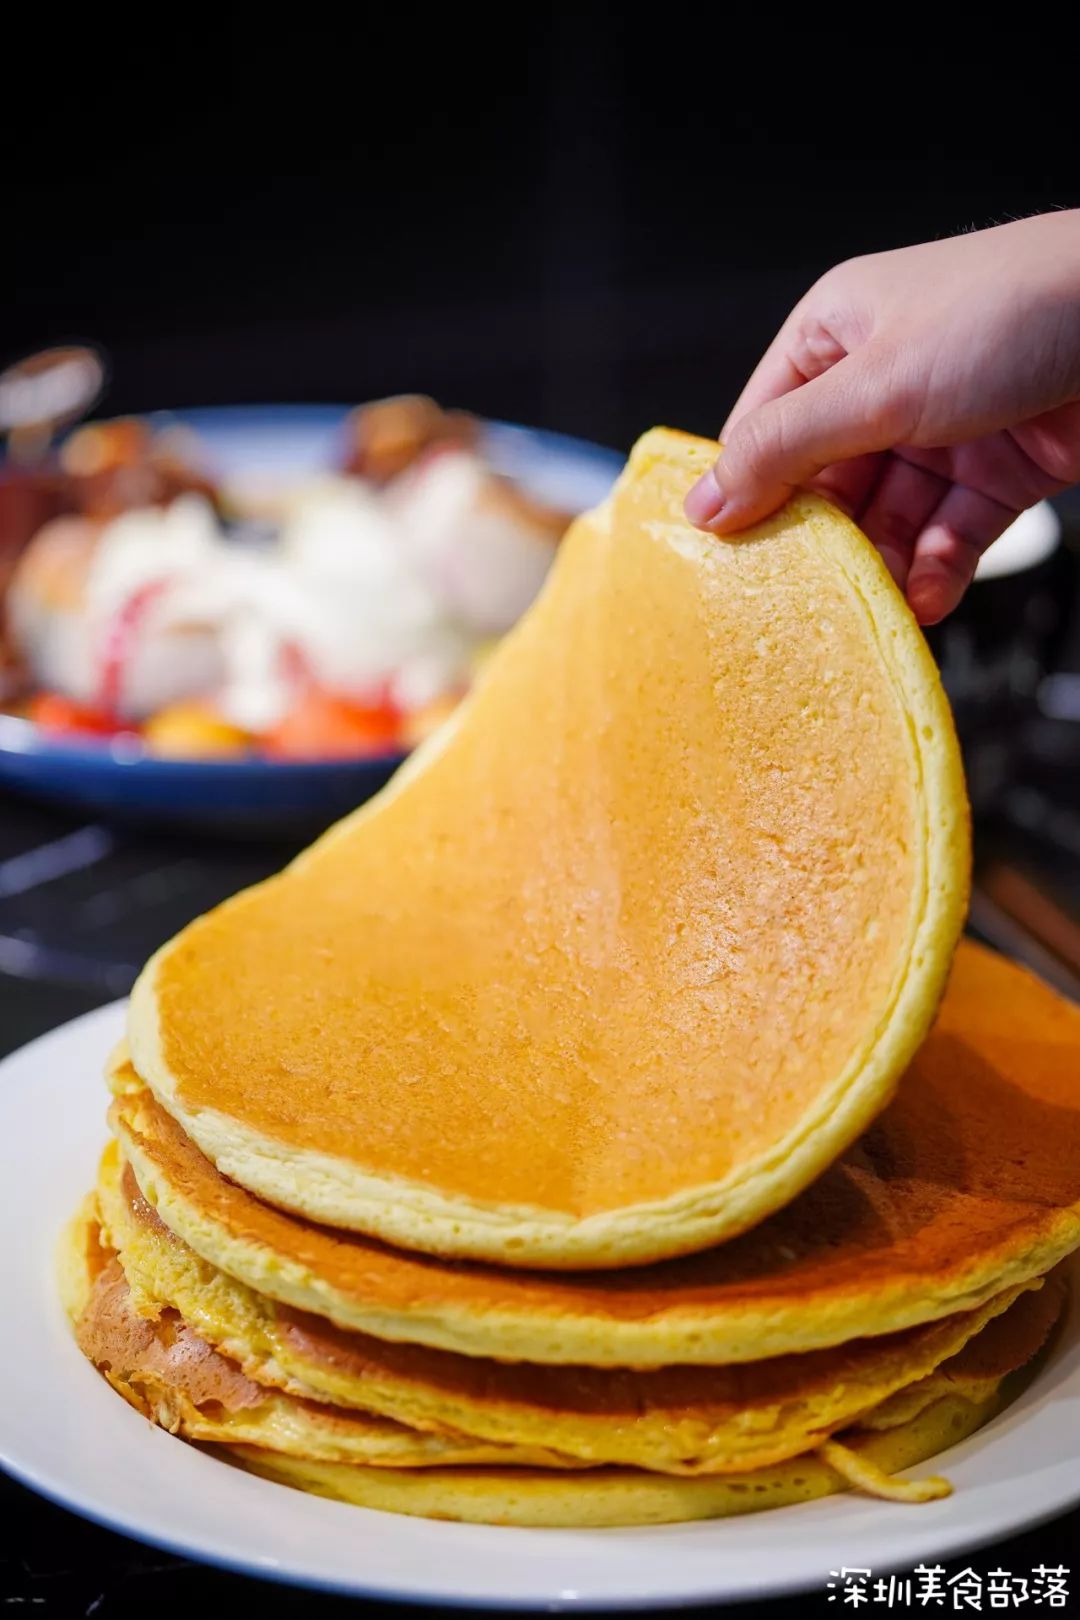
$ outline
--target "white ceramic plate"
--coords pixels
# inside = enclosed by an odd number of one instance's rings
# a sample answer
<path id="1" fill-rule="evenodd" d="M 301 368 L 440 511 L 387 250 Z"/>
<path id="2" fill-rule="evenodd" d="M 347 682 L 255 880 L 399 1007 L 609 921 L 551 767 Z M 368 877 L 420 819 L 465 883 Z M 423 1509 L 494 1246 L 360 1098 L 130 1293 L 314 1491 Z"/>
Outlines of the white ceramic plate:
<path id="1" fill-rule="evenodd" d="M 26 1047 L 0 1065 L 0 1230 L 3 1234 L 4 1326 L 0 1338 L 0 1462 L 26 1484 L 85 1517 L 169 1550 L 260 1576 L 360 1595 L 441 1604 L 532 1608 L 661 1606 L 737 1599 L 821 1586 L 843 1564 L 885 1571 L 938 1560 L 1027 1527 L 1080 1501 L 1080 1313 L 1076 1310 L 1046 1368 L 1019 1401 L 988 1428 L 940 1459 L 957 1490 L 944 1502 L 915 1507 L 844 1496 L 735 1520 L 645 1529 L 583 1532 L 479 1527 L 385 1515 L 307 1496 L 232 1469 L 150 1425 L 119 1399 L 76 1351 L 56 1297 L 52 1260 L 59 1230 L 94 1179 L 97 1156 L 105 1138 L 102 1063 L 123 1028 L 120 1004 L 87 1015 Z"/>

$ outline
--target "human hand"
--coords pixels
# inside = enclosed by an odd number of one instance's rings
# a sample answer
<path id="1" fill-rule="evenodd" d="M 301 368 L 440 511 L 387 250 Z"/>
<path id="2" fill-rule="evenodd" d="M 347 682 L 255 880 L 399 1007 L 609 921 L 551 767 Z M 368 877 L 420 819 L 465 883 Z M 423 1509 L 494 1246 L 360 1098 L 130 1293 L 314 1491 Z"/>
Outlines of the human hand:
<path id="1" fill-rule="evenodd" d="M 972 234 L 852 260 L 827 272 L 792 311 L 747 384 L 723 431 L 724 453 L 687 495 L 686 512 L 693 524 L 727 536 L 769 515 L 800 485 L 817 489 L 851 515 L 874 542 L 921 623 L 936 623 L 956 606 L 971 580 L 980 555 L 1020 511 L 1080 479 L 1080 210 L 1046 215 Z"/>

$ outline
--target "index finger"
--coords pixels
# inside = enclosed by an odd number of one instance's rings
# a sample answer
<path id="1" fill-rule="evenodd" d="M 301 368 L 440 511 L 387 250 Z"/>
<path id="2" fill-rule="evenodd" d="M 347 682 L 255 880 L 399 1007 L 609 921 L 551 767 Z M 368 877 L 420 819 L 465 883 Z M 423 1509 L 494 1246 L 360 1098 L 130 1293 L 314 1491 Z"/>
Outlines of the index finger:
<path id="1" fill-rule="evenodd" d="M 744 415 L 788 393 L 819 376 L 843 359 L 847 351 L 823 324 L 809 316 L 805 298 L 797 304 L 783 323 L 741 392 L 723 427 L 720 437 L 724 438 Z"/>

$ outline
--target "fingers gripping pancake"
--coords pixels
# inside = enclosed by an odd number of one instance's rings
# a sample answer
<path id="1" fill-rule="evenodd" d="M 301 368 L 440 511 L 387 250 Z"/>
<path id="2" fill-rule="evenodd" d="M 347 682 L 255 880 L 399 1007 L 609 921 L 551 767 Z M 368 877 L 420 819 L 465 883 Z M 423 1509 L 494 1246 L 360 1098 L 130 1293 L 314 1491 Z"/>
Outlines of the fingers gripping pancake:
<path id="1" fill-rule="evenodd" d="M 849 1489 L 851 1481 L 817 1456 L 806 1456 L 747 1474 L 689 1479 L 625 1469 L 604 1469 L 566 1476 L 521 1469 L 435 1469 L 416 1472 L 300 1463 L 249 1447 L 234 1447 L 228 1453 L 248 1469 L 275 1481 L 352 1504 L 391 1512 L 485 1524 L 548 1527 L 596 1528 L 667 1523 L 740 1515 L 804 1502 Z M 900 1428 L 884 1433 L 847 1436 L 846 1446 L 868 1465 L 867 1477 L 909 1469 L 968 1437 L 994 1416 L 999 1407 L 996 1396 L 976 1406 L 956 1397 L 944 1399 Z"/>
<path id="2" fill-rule="evenodd" d="M 1011 1289 L 979 1309 L 921 1328 L 836 1349 L 733 1368 L 670 1368 L 652 1372 L 541 1367 L 494 1362 L 342 1332 L 319 1318 L 279 1308 L 201 1260 L 157 1219 L 111 1151 L 103 1163 L 98 1192 L 103 1218 L 131 1286 L 158 1307 L 171 1306 L 261 1382 L 281 1383 L 297 1394 L 374 1411 L 421 1429 L 450 1430 L 504 1444 L 545 1445 L 588 1463 L 621 1463 L 670 1472 L 715 1472 L 756 1467 L 799 1454 L 912 1382 L 926 1377 L 1017 1298 Z"/>
<path id="3" fill-rule="evenodd" d="M 276 878 L 196 921 L 147 965 L 133 996 L 129 1035 L 136 1070 L 221 1171 L 269 1202 L 417 1250 L 537 1267 L 615 1267 L 697 1250 L 751 1226 L 803 1189 L 882 1109 L 934 1014 L 961 923 L 967 884 L 966 809 L 958 751 L 935 667 L 911 615 L 870 543 L 823 500 L 805 495 L 739 541 L 718 542 L 688 527 L 680 503 L 716 446 L 659 430 L 641 440 L 609 502 L 573 526 L 542 598 L 502 648 L 453 728 L 384 793 Z"/>
<path id="4" fill-rule="evenodd" d="M 81 1268 L 84 1278 L 81 1305 L 73 1319 L 77 1342 L 87 1357 L 130 1404 L 166 1430 L 194 1441 L 248 1444 L 305 1459 L 396 1468 L 457 1465 L 489 1462 L 574 1467 L 549 1447 L 518 1448 L 495 1446 L 464 1437 L 424 1434 L 380 1417 L 297 1399 L 257 1383 L 195 1333 L 175 1311 L 165 1310 L 152 1319 L 137 1314 L 120 1261 L 100 1240 L 100 1229 L 88 1205 L 71 1225 L 66 1243 L 69 1253 L 63 1268 L 73 1276 Z"/>
<path id="5" fill-rule="evenodd" d="M 1080 1243 L 1080 1099 L 1074 1086 L 1080 1047 L 1080 1012 L 1030 976 L 979 947 L 962 945 L 937 1024 L 891 1106 L 861 1142 L 793 1204 L 753 1231 L 701 1256 L 611 1276 L 566 1276 L 437 1262 L 336 1233 L 272 1209 L 222 1177 L 146 1092 L 120 1096 L 112 1119 L 144 1195 L 195 1252 L 258 1292 L 361 1332 L 478 1355 L 554 1363 L 636 1366 L 751 1361 L 895 1331 L 974 1307 L 1001 1290 L 1044 1273 Z"/>

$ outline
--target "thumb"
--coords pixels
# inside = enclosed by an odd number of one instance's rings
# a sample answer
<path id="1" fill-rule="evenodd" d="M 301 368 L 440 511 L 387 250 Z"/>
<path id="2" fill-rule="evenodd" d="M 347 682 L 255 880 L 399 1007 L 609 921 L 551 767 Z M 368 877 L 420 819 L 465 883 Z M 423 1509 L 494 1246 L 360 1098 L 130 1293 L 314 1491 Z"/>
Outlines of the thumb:
<path id="1" fill-rule="evenodd" d="M 907 402 L 890 387 L 890 367 L 873 345 L 867 344 L 815 379 L 736 418 L 719 459 L 689 492 L 685 504 L 686 516 L 697 526 L 722 535 L 746 528 L 775 511 L 797 486 L 803 485 L 831 464 L 892 447 L 905 439 L 911 427 Z"/>

